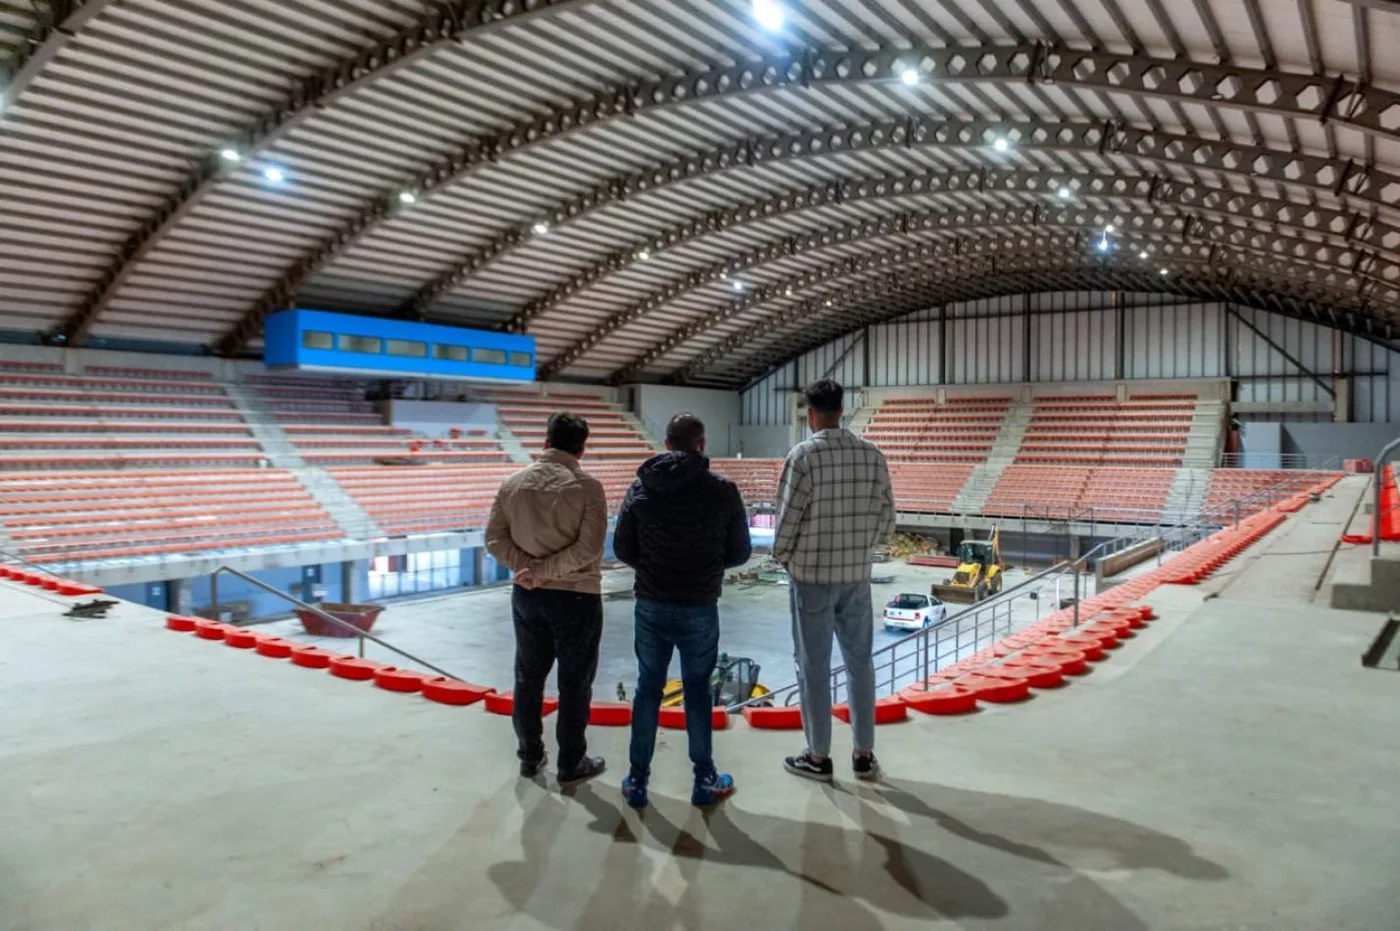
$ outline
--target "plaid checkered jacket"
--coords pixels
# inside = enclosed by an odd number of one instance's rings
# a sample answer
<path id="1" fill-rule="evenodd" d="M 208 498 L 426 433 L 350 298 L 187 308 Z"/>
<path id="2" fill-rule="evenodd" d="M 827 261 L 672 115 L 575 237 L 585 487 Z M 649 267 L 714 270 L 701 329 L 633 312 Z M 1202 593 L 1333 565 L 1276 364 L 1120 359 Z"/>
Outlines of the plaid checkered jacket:
<path id="1" fill-rule="evenodd" d="M 797 582 L 825 584 L 849 584 L 870 581 L 873 547 L 887 539 L 895 528 L 895 512 L 888 466 L 880 450 L 843 428 L 822 430 L 790 450 L 779 486 L 774 555 Z"/>

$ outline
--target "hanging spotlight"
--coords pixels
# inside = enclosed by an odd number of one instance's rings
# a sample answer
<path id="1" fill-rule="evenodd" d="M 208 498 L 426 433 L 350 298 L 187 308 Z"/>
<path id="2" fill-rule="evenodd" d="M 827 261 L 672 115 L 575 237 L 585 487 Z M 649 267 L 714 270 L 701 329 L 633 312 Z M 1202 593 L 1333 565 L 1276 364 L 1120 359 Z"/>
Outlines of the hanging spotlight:
<path id="1" fill-rule="evenodd" d="M 1100 241 L 1098 245 L 1099 251 L 1104 252 L 1108 252 L 1112 246 L 1106 235 Z"/>
<path id="2" fill-rule="evenodd" d="M 920 74 L 917 68 L 911 67 L 907 67 L 902 71 L 900 75 L 902 82 L 906 85 L 914 85 L 918 83 L 920 79 Z"/>
<path id="3" fill-rule="evenodd" d="M 538 221 L 532 225 L 532 232 L 536 235 L 545 235 L 549 233 L 550 228 L 548 223 L 544 221 Z"/>
<path id="4" fill-rule="evenodd" d="M 1166 268 L 1162 268 L 1160 271 L 1160 275 L 1165 277 L 1169 275 L 1169 270 Z"/>
<path id="5" fill-rule="evenodd" d="M 399 201 L 403 204 L 408 205 L 415 204 L 417 197 L 415 193 L 411 191 L 402 191 L 398 196 Z"/>
<path id="6" fill-rule="evenodd" d="M 783 27 L 785 20 L 785 13 L 783 7 L 774 0 L 753 0 L 752 11 L 755 19 L 762 27 L 769 31 L 777 31 Z"/>
<path id="7" fill-rule="evenodd" d="M 1148 251 L 1144 251 L 1140 252 L 1139 257 L 1142 260 L 1146 261 L 1149 257 Z"/>
<path id="8" fill-rule="evenodd" d="M 1072 198 L 1072 190 L 1068 187 L 1061 187 L 1058 192 L 1059 197 L 1066 200 Z"/>
<path id="9" fill-rule="evenodd" d="M 232 147 L 225 147 L 220 152 L 220 159 L 226 163 L 231 164 L 239 164 L 242 160 L 242 155 L 238 150 Z"/>
<path id="10" fill-rule="evenodd" d="M 736 280 L 732 284 L 733 290 L 738 291 L 743 291 L 745 288 L 745 284 L 741 281 Z"/>
<path id="11" fill-rule="evenodd" d="M 994 150 L 1000 153 L 1004 153 L 1008 151 L 1010 147 L 1010 143 L 1008 139 L 1004 137 L 998 137 L 993 144 Z"/>
<path id="12" fill-rule="evenodd" d="M 264 169 L 263 174 L 266 180 L 274 184 L 282 184 L 286 179 L 285 172 L 280 167 L 274 166 L 269 166 Z"/>
<path id="13" fill-rule="evenodd" d="M 1112 223 L 1105 226 L 1104 231 L 1105 234 L 1112 234 L 1115 229 Z"/>
<path id="14" fill-rule="evenodd" d="M 648 250 L 643 249 L 637 252 L 636 257 L 640 261 L 645 262 L 649 260 L 650 254 Z"/>

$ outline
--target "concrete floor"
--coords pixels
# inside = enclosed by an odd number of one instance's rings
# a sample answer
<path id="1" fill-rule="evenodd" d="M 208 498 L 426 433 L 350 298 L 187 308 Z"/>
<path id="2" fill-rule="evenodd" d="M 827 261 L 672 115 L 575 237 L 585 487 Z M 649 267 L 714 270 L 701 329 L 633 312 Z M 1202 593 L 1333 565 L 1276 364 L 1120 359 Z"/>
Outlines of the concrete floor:
<path id="1" fill-rule="evenodd" d="M 508 587 L 389 604 L 372 632 L 395 646 L 462 679 L 502 689 L 511 688 L 515 646 Z M 795 681 L 788 588 L 780 584 L 728 585 L 721 603 L 721 652 L 752 658 L 761 665 L 763 682 L 774 689 Z M 633 602 L 629 595 L 605 600 L 604 632 L 594 693 L 598 700 L 616 700 L 619 683 L 631 695 L 637 676 L 633 639 Z M 882 565 L 879 572 L 893 574 L 896 581 L 872 586 L 872 600 L 877 619 L 873 648 L 896 641 L 906 634 L 885 631 L 877 621 L 885 604 L 900 592 L 927 593 L 932 582 L 944 582 L 950 570 L 907 566 L 901 562 Z M 295 619 L 257 627 L 300 642 L 314 643 L 342 652 L 355 652 L 355 641 L 308 637 Z M 1019 629 L 1051 609 L 1055 586 L 1036 587 L 1044 599 L 1017 598 L 1011 610 L 1014 625 Z M 605 573 L 604 591 L 626 593 L 632 589 L 632 571 L 618 570 Z M 406 668 L 418 668 L 415 664 L 371 642 L 365 645 L 365 656 Z M 1014 568 L 1007 572 L 1006 587 L 1015 587 L 1032 574 Z M 679 677 L 679 658 L 672 658 L 672 676 Z M 1062 586 L 1065 598 L 1072 594 L 1069 582 Z M 966 606 L 949 605 L 950 616 Z M 1094 581 L 1085 577 L 1086 593 Z M 839 664 L 839 650 L 833 647 L 833 656 Z M 964 653 L 973 652 L 970 639 Z"/>
<path id="2" fill-rule="evenodd" d="M 1038 931 L 1233 929 L 1382 931 L 1397 927 L 1400 825 L 1395 806 L 1399 674 L 1362 670 L 1357 659 L 1379 624 L 1376 616 L 1277 601 L 1272 594 L 1304 569 L 1283 551 L 1261 553 L 1224 588 L 1166 587 L 1151 598 L 1163 617 L 1085 678 L 1021 704 L 954 719 L 923 718 L 881 730 L 878 749 L 888 776 L 877 788 L 855 784 L 842 765 L 835 788 L 795 780 L 780 772 L 779 757 L 800 747 L 796 735 L 736 729 L 716 736 L 718 760 L 737 777 L 740 794 L 710 814 L 689 807 L 683 741 L 664 731 L 655 768 L 654 807 L 640 815 L 621 805 L 618 770 L 571 792 L 515 777 L 509 722 L 476 709 L 444 707 L 162 630 L 156 614 L 128 605 L 107 621 L 66 621 L 47 603 L 0 594 L 0 927 L 8 931 L 131 931 L 334 928 L 349 931 L 617 931 L 621 929 L 1032 929 Z M 620 769 L 627 731 L 592 729 L 591 743 Z M 1307 508 L 1279 532 L 1316 518 Z"/>

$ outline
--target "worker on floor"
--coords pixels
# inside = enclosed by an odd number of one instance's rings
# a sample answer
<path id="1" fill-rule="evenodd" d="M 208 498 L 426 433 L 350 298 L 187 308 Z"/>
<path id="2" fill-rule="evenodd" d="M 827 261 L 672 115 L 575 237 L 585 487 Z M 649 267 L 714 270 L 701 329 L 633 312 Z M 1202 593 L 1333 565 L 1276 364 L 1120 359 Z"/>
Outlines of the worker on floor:
<path id="1" fill-rule="evenodd" d="M 740 492 L 732 482 L 711 472 L 705 452 L 704 423 L 692 414 L 679 414 L 668 423 L 665 441 L 667 451 L 644 462 L 620 509 L 613 543 L 617 557 L 635 569 L 635 648 L 640 671 L 634 694 L 629 773 L 622 785 L 628 805 L 639 808 L 646 806 L 660 708 L 673 650 L 679 652 L 686 724 L 693 771 L 692 804 L 707 805 L 734 793 L 733 777 L 719 772 L 713 760 L 711 678 L 718 656 L 719 628 L 718 606 L 725 570 L 744 564 L 752 555 L 747 514 Z"/>
<path id="2" fill-rule="evenodd" d="M 875 689 L 872 655 L 873 613 L 870 584 L 873 548 L 895 532 L 895 512 L 888 466 L 880 450 L 842 427 L 844 390 L 835 380 L 823 379 L 806 388 L 807 418 L 813 436 L 791 449 L 779 485 L 773 556 L 789 573 L 793 634 L 803 724 L 808 745 L 801 754 L 785 759 L 785 768 L 794 775 L 829 782 L 834 778 L 830 750 L 832 728 L 831 651 L 834 633 L 847 667 L 847 688 L 854 743 L 853 766 L 856 777 L 870 782 L 878 778 L 879 768 L 873 752 Z"/>
<path id="3" fill-rule="evenodd" d="M 587 756 L 586 731 L 602 633 L 601 563 L 607 530 L 607 502 L 602 484 L 579 467 L 590 432 L 586 420 L 568 413 L 556 413 L 548 421 L 545 451 L 533 464 L 507 479 L 496 494 L 486 532 L 486 549 L 516 575 L 511 603 L 517 644 L 513 717 L 522 777 L 534 778 L 546 764 L 542 716 L 544 685 L 552 667 L 558 661 L 559 704 L 557 726 L 559 782 L 566 785 L 589 779 L 605 771 L 604 759 Z"/>

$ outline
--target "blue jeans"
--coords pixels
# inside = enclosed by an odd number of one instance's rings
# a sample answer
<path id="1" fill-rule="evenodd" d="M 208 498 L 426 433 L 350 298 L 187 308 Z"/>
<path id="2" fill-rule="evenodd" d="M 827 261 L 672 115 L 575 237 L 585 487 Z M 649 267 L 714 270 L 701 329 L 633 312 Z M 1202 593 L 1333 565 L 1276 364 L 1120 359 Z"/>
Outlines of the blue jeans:
<path id="1" fill-rule="evenodd" d="M 639 666 L 639 677 L 634 695 L 630 753 L 631 773 L 642 778 L 648 777 L 654 752 L 659 713 L 673 649 L 679 651 L 690 756 L 696 776 L 710 775 L 715 769 L 712 756 L 712 704 L 710 682 L 718 654 L 719 626 L 717 606 L 676 605 L 638 599 L 635 608 L 635 649 Z"/>
<path id="2" fill-rule="evenodd" d="M 794 581 L 790 585 L 794 645 L 803 722 L 809 750 L 818 757 L 830 756 L 832 727 L 831 650 L 834 633 L 847 668 L 847 690 L 855 750 L 873 751 L 875 735 L 874 715 L 875 681 L 872 657 L 873 615 L 870 582 L 827 585 Z"/>

